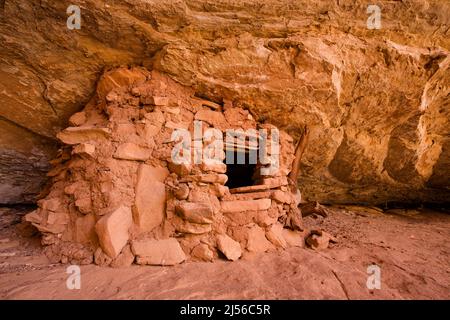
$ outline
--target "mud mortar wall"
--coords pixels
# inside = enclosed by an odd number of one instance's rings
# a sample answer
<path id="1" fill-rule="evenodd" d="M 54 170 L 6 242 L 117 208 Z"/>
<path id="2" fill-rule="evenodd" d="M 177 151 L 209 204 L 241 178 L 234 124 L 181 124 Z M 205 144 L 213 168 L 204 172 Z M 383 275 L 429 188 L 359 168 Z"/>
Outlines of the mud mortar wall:
<path id="1" fill-rule="evenodd" d="M 61 131 L 57 136 L 65 146 L 59 150 L 58 157 L 50 162 L 55 166 L 49 173 L 51 180 L 44 198 L 38 201 L 39 208 L 25 217 L 41 232 L 47 255 L 55 262 L 89 263 L 94 262 L 100 265 L 122 266 L 133 263 L 156 265 L 173 265 L 189 259 L 211 261 L 224 257 L 235 261 L 248 252 L 263 252 L 292 245 L 303 246 L 303 234 L 291 224 L 290 215 L 301 216 L 297 206 L 300 200 L 296 187 L 287 181 L 294 157 L 293 138 L 269 124 L 258 123 L 248 111 L 234 106 L 229 100 L 219 104 L 195 97 L 193 89 L 182 86 L 164 75 L 141 68 L 122 68 L 105 73 L 98 84 L 96 94 L 83 110 L 73 115 L 69 121 L 72 126 Z M 225 146 L 230 140 L 221 141 L 221 136 L 207 136 L 208 130 L 213 128 L 225 133 L 235 130 L 248 134 L 259 131 L 268 133 L 266 163 L 257 162 L 253 184 L 230 190 L 226 185 L 228 179 Z M 200 142 L 202 161 L 180 163 L 174 151 L 180 142 L 174 134 L 180 132 L 189 133 L 188 150 L 195 149 L 195 144 Z M 232 140 L 242 149 L 254 147 L 252 139 Z M 206 148 L 220 142 L 221 148 Z M 195 125 L 201 130 L 199 140 Z M 211 151 L 218 154 L 208 156 Z"/>

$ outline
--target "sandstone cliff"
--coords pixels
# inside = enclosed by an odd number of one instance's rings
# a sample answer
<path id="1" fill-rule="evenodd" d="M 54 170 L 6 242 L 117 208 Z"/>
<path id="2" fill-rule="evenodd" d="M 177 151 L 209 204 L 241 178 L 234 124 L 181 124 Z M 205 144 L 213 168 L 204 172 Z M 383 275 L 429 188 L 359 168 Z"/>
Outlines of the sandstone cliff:
<path id="1" fill-rule="evenodd" d="M 377 1 L 382 11 L 382 29 L 370 30 L 366 27 L 368 1 L 355 0 L 321 1 L 229 0 L 105 0 L 84 0 L 72 1 L 81 7 L 81 30 L 69 30 L 66 25 L 68 3 L 48 0 L 37 1 L 3 0 L 0 4 L 0 203 L 31 202 L 41 187 L 51 159 L 57 151 L 56 133 L 67 126 L 67 119 L 87 103 L 104 71 L 117 66 L 140 65 L 163 72 L 182 84 L 194 87 L 198 95 L 218 100 L 227 99 L 248 110 L 262 121 L 266 119 L 282 128 L 297 138 L 301 127 L 307 122 L 311 128 L 310 144 L 304 157 L 299 183 L 305 197 L 325 202 L 357 202 L 380 203 L 388 201 L 419 202 L 446 202 L 450 194 L 450 150 L 449 127 L 450 109 L 449 34 L 450 4 L 447 0 Z"/>

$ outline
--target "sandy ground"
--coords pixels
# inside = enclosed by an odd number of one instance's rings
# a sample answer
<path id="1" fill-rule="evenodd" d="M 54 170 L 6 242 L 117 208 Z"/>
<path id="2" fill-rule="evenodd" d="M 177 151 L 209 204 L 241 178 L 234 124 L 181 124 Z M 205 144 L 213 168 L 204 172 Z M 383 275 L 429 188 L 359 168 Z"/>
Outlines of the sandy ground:
<path id="1" fill-rule="evenodd" d="M 27 211 L 7 208 L 0 209 L 0 299 L 450 299 L 450 214 L 427 210 L 393 210 L 385 212 L 368 208 L 354 207 L 332 207 L 329 217 L 306 217 L 305 224 L 310 227 L 319 227 L 336 236 L 339 242 L 323 251 L 317 252 L 310 249 L 294 248 L 283 251 L 247 256 L 236 262 L 197 263 L 189 262 L 173 267 L 134 266 L 122 269 L 103 268 L 92 265 L 81 267 L 81 290 L 69 290 L 66 286 L 67 275 L 65 265 L 50 265 L 42 254 L 38 239 L 25 236 L 25 232 L 18 227 L 19 215 Z M 373 262 L 381 269 L 381 289 L 369 290 L 366 285 L 368 277 L 367 268 Z"/>

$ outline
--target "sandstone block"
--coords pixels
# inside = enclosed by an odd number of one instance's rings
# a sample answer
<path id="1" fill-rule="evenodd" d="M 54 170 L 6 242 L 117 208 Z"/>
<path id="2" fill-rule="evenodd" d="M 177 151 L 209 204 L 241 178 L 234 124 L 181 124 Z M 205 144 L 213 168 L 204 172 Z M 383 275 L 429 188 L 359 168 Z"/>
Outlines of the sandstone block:
<path id="1" fill-rule="evenodd" d="M 288 184 L 287 178 L 284 176 L 280 177 L 270 178 L 264 178 L 262 184 L 266 185 L 270 188 L 277 188 Z"/>
<path id="2" fill-rule="evenodd" d="M 168 105 L 169 101 L 169 99 L 168 97 L 156 96 L 141 96 L 141 102 L 144 104 L 146 104 L 158 106 L 164 106 Z"/>
<path id="3" fill-rule="evenodd" d="M 137 263 L 139 264 L 160 265 L 164 266 L 175 265 L 185 261 L 186 257 L 180 245 L 177 240 L 173 238 L 159 240 L 147 239 L 149 240 L 137 240 L 132 242 L 132 251 L 137 257 Z"/>
<path id="4" fill-rule="evenodd" d="M 73 148 L 72 153 L 73 154 L 77 154 L 84 155 L 93 156 L 95 152 L 95 145 L 90 144 L 86 143 L 82 143 L 82 144 L 77 145 Z"/>
<path id="5" fill-rule="evenodd" d="M 328 248 L 330 242 L 335 242 L 337 241 L 335 237 L 334 237 L 330 234 L 324 231 L 320 230 L 312 230 L 310 234 L 306 239 L 306 244 L 311 248 L 315 250 L 322 250 Z"/>
<path id="6" fill-rule="evenodd" d="M 206 244 L 202 243 L 200 243 L 192 250 L 191 255 L 193 257 L 199 260 L 203 261 L 207 261 L 212 262 L 214 259 L 214 254 L 212 250 Z"/>
<path id="7" fill-rule="evenodd" d="M 276 190 L 272 192 L 271 197 L 274 200 L 280 203 L 284 203 L 289 204 L 293 202 L 293 197 L 288 190 L 286 193 L 280 190 Z"/>
<path id="8" fill-rule="evenodd" d="M 227 213 L 239 212 L 244 211 L 249 211 L 268 210 L 271 205 L 271 199 L 258 199 L 256 200 L 246 200 L 224 201 L 221 202 L 221 206 L 222 212 Z"/>
<path id="9" fill-rule="evenodd" d="M 90 141 L 105 139 L 109 136 L 110 132 L 108 128 L 101 128 L 90 126 L 84 126 L 82 127 L 70 127 L 65 129 L 57 134 L 57 138 L 63 143 L 71 145 L 89 142 Z"/>
<path id="10" fill-rule="evenodd" d="M 288 229 L 284 228 L 283 230 L 282 228 L 282 235 L 288 245 L 288 246 L 299 247 L 304 248 L 305 245 L 304 236 L 302 233 Z"/>
<path id="11" fill-rule="evenodd" d="M 221 198 L 229 194 L 230 194 L 229 189 L 228 187 L 221 184 L 216 183 L 212 189 L 212 190 L 216 196 Z"/>
<path id="12" fill-rule="evenodd" d="M 210 205 L 206 203 L 196 203 L 184 202 L 176 206 L 176 213 L 184 219 L 190 222 L 201 224 L 209 224 L 213 222 L 213 213 L 212 209 Z"/>
<path id="13" fill-rule="evenodd" d="M 203 224 L 193 223 L 186 221 L 184 221 L 180 219 L 173 222 L 176 231 L 183 233 L 192 234 L 202 234 L 207 233 L 212 231 L 212 229 L 211 224 Z"/>
<path id="14" fill-rule="evenodd" d="M 189 194 L 190 191 L 188 186 L 185 184 L 180 184 L 176 190 L 174 192 L 175 197 L 179 200 L 184 200 L 188 198 Z"/>
<path id="15" fill-rule="evenodd" d="M 147 121 L 148 122 L 152 124 L 157 125 L 160 127 L 165 122 L 165 118 L 163 113 L 159 110 L 155 110 L 155 111 L 147 113 L 144 116 Z"/>
<path id="16" fill-rule="evenodd" d="M 204 109 L 199 111 L 195 114 L 195 120 L 198 120 L 203 121 L 211 125 L 215 128 L 222 130 L 226 129 L 229 126 L 222 112 Z"/>
<path id="17" fill-rule="evenodd" d="M 206 161 L 202 163 L 201 168 L 204 171 L 210 171 L 220 173 L 226 173 L 227 168 L 226 164 L 221 162 L 215 161 Z"/>
<path id="18" fill-rule="evenodd" d="M 97 223 L 95 227 L 102 249 L 109 257 L 114 258 L 118 255 L 126 244 L 129 238 L 129 229 L 132 224 L 132 216 L 131 209 L 128 207 L 122 206 L 114 211 L 102 217 Z"/>
<path id="19" fill-rule="evenodd" d="M 138 160 L 143 161 L 147 160 L 150 156 L 151 154 L 151 150 L 147 148 L 145 148 L 133 143 L 124 143 L 118 147 L 114 155 L 114 158 L 128 160 Z"/>
<path id="20" fill-rule="evenodd" d="M 134 219 L 136 224 L 141 232 L 145 232 L 150 231 L 162 222 L 165 212 L 166 193 L 164 181 L 169 173 L 166 168 L 158 167 L 154 167 L 145 164 L 141 164 L 138 170 L 138 179 L 136 187 L 135 204 L 133 208 Z"/>
<path id="21" fill-rule="evenodd" d="M 95 231 L 95 226 L 96 222 L 93 214 L 89 214 L 82 217 L 78 217 L 75 222 L 75 241 L 81 243 L 85 244 L 90 243 L 96 243 L 98 239 L 97 235 Z"/>
<path id="22" fill-rule="evenodd" d="M 170 162 L 168 164 L 169 171 L 175 173 L 180 177 L 186 176 L 187 175 L 191 172 L 192 168 L 192 166 L 188 164 L 177 164 Z"/>
<path id="23" fill-rule="evenodd" d="M 283 236 L 283 227 L 281 224 L 277 223 L 278 224 L 273 224 L 270 228 L 266 233 L 266 237 L 273 245 L 277 247 L 285 248 L 287 247 L 287 243 Z"/>
<path id="24" fill-rule="evenodd" d="M 272 244 L 268 241 L 265 235 L 265 231 L 260 227 L 255 225 L 249 229 L 247 236 L 247 245 L 246 247 L 248 251 L 253 252 L 259 253 L 261 252 L 265 252 L 273 248 Z"/>
<path id="25" fill-rule="evenodd" d="M 105 98 L 107 94 L 113 90 L 113 89 L 134 84 L 139 84 L 143 83 L 146 79 L 146 75 L 142 72 L 137 72 L 134 70 L 129 70 L 125 68 L 121 68 L 108 72 L 102 76 L 97 85 L 97 93 L 100 99 Z"/>
<path id="26" fill-rule="evenodd" d="M 242 250 L 240 244 L 236 241 L 226 235 L 218 235 L 217 238 L 217 245 L 219 250 L 225 255 L 227 259 L 234 261 L 240 258 L 242 254 Z"/>

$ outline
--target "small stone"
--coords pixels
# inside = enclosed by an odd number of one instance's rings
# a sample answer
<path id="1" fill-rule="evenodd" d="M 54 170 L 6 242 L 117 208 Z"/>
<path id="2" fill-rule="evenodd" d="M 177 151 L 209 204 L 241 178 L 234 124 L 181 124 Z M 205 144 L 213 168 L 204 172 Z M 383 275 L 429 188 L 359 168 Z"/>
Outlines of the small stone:
<path id="1" fill-rule="evenodd" d="M 273 245 L 277 247 L 285 248 L 287 247 L 287 243 L 283 236 L 283 227 L 281 224 L 277 223 L 278 224 L 273 224 L 270 228 L 266 233 L 266 237 Z"/>
<path id="2" fill-rule="evenodd" d="M 168 168 L 170 172 L 176 173 L 179 177 L 182 177 L 187 175 L 191 172 L 192 168 L 192 166 L 188 164 L 177 164 L 170 162 L 168 164 Z"/>
<path id="3" fill-rule="evenodd" d="M 179 200 L 185 200 L 188 198 L 189 194 L 190 191 L 188 186 L 185 184 L 180 184 L 174 192 L 175 197 Z"/>
<path id="4" fill-rule="evenodd" d="M 75 201 L 75 205 L 81 213 L 86 214 L 90 213 L 92 209 L 92 204 L 91 199 L 90 197 L 86 197 L 84 198 L 78 199 Z"/>
<path id="5" fill-rule="evenodd" d="M 288 229 L 284 228 L 282 231 L 282 235 L 288 245 L 288 246 L 304 248 L 305 244 L 304 238 L 302 233 Z"/>
<path id="6" fill-rule="evenodd" d="M 126 244 L 129 238 L 129 229 L 132 224 L 132 216 L 131 209 L 128 207 L 122 206 L 112 212 L 102 217 L 97 223 L 95 227 L 102 249 L 109 257 L 114 258 L 118 255 Z"/>
<path id="7" fill-rule="evenodd" d="M 214 259 L 214 254 L 212 250 L 206 244 L 200 243 L 192 250 L 191 255 L 193 257 L 199 260 L 203 261 L 212 262 Z"/>
<path id="8" fill-rule="evenodd" d="M 303 217 L 310 215 L 315 214 L 319 215 L 323 217 L 327 217 L 328 216 L 328 212 L 327 208 L 319 204 L 318 202 L 314 201 L 315 202 L 311 202 L 305 203 L 300 205 L 300 209 Z M 367 210 L 366 208 L 363 209 Z"/>
<path id="9" fill-rule="evenodd" d="M 293 202 L 293 198 L 289 192 L 284 192 L 280 190 L 276 190 L 272 192 L 271 197 L 274 200 L 280 203 L 285 203 L 289 204 Z"/>
<path id="10" fill-rule="evenodd" d="M 205 224 L 189 223 L 191 222 L 181 220 L 177 223 L 175 223 L 175 230 L 181 233 L 194 234 L 202 234 L 207 233 L 212 231 L 212 229 L 211 224 Z"/>
<path id="11" fill-rule="evenodd" d="M 84 124 L 85 124 L 86 120 L 87 120 L 86 115 L 87 114 L 83 111 L 79 112 L 78 112 L 72 115 L 69 120 L 69 124 L 72 126 L 80 126 Z"/>
<path id="12" fill-rule="evenodd" d="M 228 187 L 217 183 L 215 183 L 212 189 L 212 190 L 217 197 L 221 198 L 229 194 L 230 194 L 229 189 Z"/>
<path id="13" fill-rule="evenodd" d="M 158 240 L 149 239 L 145 240 L 136 240 L 132 242 L 132 252 L 137 256 L 136 260 L 138 264 L 161 265 L 164 266 L 175 265 L 185 261 L 186 257 L 180 245 L 177 240 L 173 238 L 168 238 L 170 239 Z"/>
<path id="14" fill-rule="evenodd" d="M 195 203 L 185 202 L 176 206 L 175 212 L 184 219 L 190 222 L 201 224 L 209 224 L 213 222 L 213 212 L 210 205 L 206 203 Z"/>
<path id="15" fill-rule="evenodd" d="M 119 100 L 119 96 L 116 92 L 113 91 L 109 92 L 106 96 L 106 101 L 111 102 L 118 102 Z"/>
<path id="16" fill-rule="evenodd" d="M 240 244 L 236 241 L 226 235 L 218 235 L 217 238 L 217 245 L 219 250 L 225 255 L 227 259 L 234 261 L 240 258 L 242 254 L 242 250 Z"/>
<path id="17" fill-rule="evenodd" d="M 114 158 L 128 160 L 138 160 L 143 161 L 147 160 L 150 156 L 151 154 L 151 150 L 147 148 L 142 147 L 133 143 L 124 143 L 118 147 L 114 155 Z"/>
<path id="18" fill-rule="evenodd" d="M 108 266 L 112 262 L 112 258 L 105 254 L 101 248 L 100 247 L 95 251 L 94 256 L 94 263 L 100 266 Z"/>
<path id="19" fill-rule="evenodd" d="M 268 186 L 268 187 L 272 189 L 274 188 L 278 188 L 285 185 L 288 185 L 287 177 L 283 176 L 282 177 L 268 178 L 263 179 L 263 184 Z"/>
<path id="20" fill-rule="evenodd" d="M 159 106 L 164 106 L 168 105 L 169 101 L 169 98 L 167 97 L 155 96 L 141 96 L 141 102 L 144 104 Z"/>
<path id="21" fill-rule="evenodd" d="M 90 144 L 86 143 L 82 143 L 82 144 L 77 145 L 73 148 L 72 153 L 73 154 L 77 154 L 84 155 L 93 156 L 95 152 L 95 145 Z"/>
<path id="22" fill-rule="evenodd" d="M 215 161 L 207 161 L 202 163 L 201 168 L 204 171 L 210 171 L 220 173 L 226 173 L 227 169 L 227 168 L 226 164 L 221 162 Z"/>
<path id="23" fill-rule="evenodd" d="M 110 266 L 114 268 L 125 268 L 131 266 L 134 261 L 135 258 L 131 250 L 131 249 L 130 245 L 126 245 L 122 250 L 120 254 L 111 262 Z"/>
<path id="24" fill-rule="evenodd" d="M 62 209 L 62 204 L 60 199 L 58 198 L 53 198 L 49 199 L 44 199 L 39 201 L 38 203 L 39 207 L 45 210 L 52 211 L 54 212 Z"/>
<path id="25" fill-rule="evenodd" d="M 132 95 L 137 97 L 141 95 L 141 88 L 137 87 L 135 87 L 131 89 L 131 91 Z"/>
<path id="26" fill-rule="evenodd" d="M 269 211 L 265 210 L 264 211 L 258 210 L 254 218 L 254 222 L 258 224 L 259 226 L 264 227 L 268 227 L 272 225 L 277 222 L 278 218 L 278 215 L 276 214 L 269 214 Z"/>
<path id="27" fill-rule="evenodd" d="M 327 248 L 328 248 L 330 242 L 337 242 L 336 238 L 324 231 L 320 230 L 312 230 L 310 234 L 306 239 L 306 242 L 309 247 L 315 250 L 323 250 Z"/>
<path id="28" fill-rule="evenodd" d="M 225 129 L 229 126 L 222 112 L 203 109 L 203 110 L 198 111 L 195 115 L 195 120 L 198 120 L 203 121 L 220 130 L 224 130 Z"/>
<path id="29" fill-rule="evenodd" d="M 246 247 L 248 251 L 253 252 L 265 252 L 273 248 L 272 244 L 268 241 L 265 235 L 265 231 L 260 227 L 258 226 L 254 226 L 248 231 L 247 238 L 247 245 Z"/>

